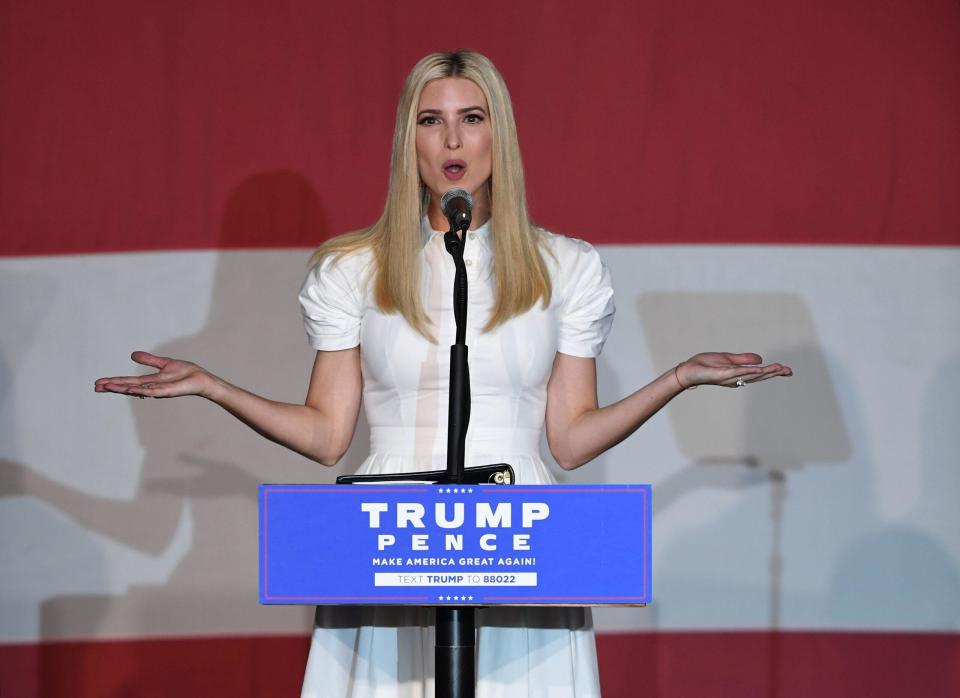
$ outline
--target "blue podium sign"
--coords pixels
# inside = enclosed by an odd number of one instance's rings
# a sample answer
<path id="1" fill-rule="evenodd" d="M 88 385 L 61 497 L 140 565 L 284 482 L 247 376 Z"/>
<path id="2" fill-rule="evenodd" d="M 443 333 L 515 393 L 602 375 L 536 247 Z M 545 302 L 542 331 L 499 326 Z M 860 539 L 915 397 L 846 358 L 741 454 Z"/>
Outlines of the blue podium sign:
<path id="1" fill-rule="evenodd" d="M 266 604 L 511 605 L 611 605 L 644 604 L 651 602 L 651 491 L 649 485 L 540 485 L 528 486 L 380 484 L 356 485 L 260 485 L 260 602 Z"/>

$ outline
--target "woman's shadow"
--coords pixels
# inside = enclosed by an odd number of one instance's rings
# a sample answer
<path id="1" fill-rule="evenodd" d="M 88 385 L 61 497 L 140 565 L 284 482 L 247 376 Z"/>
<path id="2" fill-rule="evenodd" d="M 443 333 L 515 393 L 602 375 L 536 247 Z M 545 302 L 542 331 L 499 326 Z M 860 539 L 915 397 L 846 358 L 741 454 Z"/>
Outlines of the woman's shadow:
<path id="1" fill-rule="evenodd" d="M 257 486 L 265 482 L 332 482 L 337 474 L 354 469 L 368 449 L 365 426 L 357 427 L 358 438 L 338 468 L 330 470 L 270 442 L 200 398 L 182 398 L 171 400 L 130 400 L 145 456 L 141 485 L 132 501 L 107 500 L 51 487 L 48 498 L 38 486 L 33 494 L 52 501 L 91 530 L 149 555 L 180 557 L 164 584 L 135 587 L 120 595 L 59 597 L 42 604 L 41 631 L 42 637 L 305 632 L 311 626 L 312 609 L 301 607 L 265 607 L 258 604 L 258 531 Z M 229 197 L 224 213 L 207 325 L 200 332 L 148 350 L 156 354 L 191 359 L 233 383 L 280 401 L 303 403 L 314 353 L 306 343 L 295 297 L 307 270 L 308 253 L 302 247 L 314 247 L 328 236 L 321 203 L 307 179 L 289 170 L 259 173 L 244 180 Z M 279 239 L 301 249 L 249 249 L 267 247 Z"/>

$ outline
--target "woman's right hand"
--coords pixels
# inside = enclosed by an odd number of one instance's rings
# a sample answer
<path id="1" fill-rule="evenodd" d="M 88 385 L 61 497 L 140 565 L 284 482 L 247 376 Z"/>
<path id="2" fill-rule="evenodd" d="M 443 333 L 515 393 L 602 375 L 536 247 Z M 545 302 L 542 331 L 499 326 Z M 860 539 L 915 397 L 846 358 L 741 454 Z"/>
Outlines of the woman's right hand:
<path id="1" fill-rule="evenodd" d="M 131 356 L 132 360 L 140 364 L 158 369 L 156 373 L 134 376 L 105 377 L 95 380 L 95 391 L 118 393 L 142 397 L 163 398 L 190 395 L 209 397 L 216 383 L 215 377 L 203 368 L 191 362 L 158 356 L 142 351 L 136 351 Z"/>

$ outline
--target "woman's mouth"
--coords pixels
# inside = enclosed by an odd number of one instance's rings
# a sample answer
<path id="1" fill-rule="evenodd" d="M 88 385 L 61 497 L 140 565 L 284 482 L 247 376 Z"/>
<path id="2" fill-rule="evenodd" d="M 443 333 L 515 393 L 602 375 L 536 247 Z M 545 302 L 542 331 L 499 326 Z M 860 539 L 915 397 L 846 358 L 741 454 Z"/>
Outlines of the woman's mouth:
<path id="1" fill-rule="evenodd" d="M 442 168 L 445 178 L 451 181 L 459 180 L 464 176 L 467 165 L 463 160 L 448 160 L 443 163 Z"/>

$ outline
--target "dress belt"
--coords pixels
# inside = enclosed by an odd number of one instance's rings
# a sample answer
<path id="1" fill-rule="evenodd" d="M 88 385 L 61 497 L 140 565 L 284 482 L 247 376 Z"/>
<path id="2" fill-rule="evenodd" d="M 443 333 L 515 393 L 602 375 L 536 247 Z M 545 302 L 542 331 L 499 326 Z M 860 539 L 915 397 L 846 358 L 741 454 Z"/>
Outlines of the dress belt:
<path id="1" fill-rule="evenodd" d="M 370 454 L 398 455 L 424 457 L 446 453 L 447 443 L 447 430 L 434 427 L 388 427 L 380 426 L 370 428 Z M 493 427 L 474 427 L 468 429 L 465 446 L 467 452 L 475 454 L 508 455 L 524 455 L 539 456 L 542 429 Z"/>

